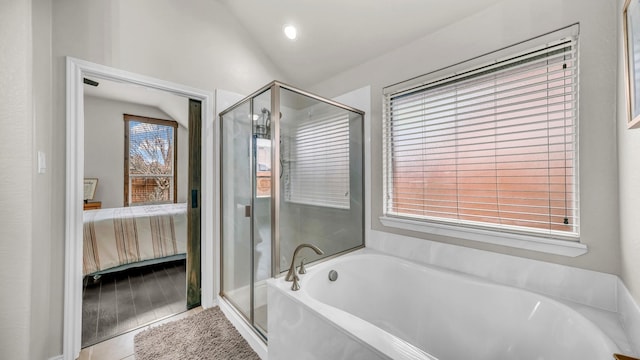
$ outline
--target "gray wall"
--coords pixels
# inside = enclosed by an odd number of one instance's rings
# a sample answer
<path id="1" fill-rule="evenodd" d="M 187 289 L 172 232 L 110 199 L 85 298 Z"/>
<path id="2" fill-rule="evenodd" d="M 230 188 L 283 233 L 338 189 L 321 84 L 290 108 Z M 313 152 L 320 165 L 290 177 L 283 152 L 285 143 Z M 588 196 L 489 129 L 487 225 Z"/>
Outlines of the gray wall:
<path id="1" fill-rule="evenodd" d="M 36 153 L 41 150 L 50 156 L 51 114 L 52 110 L 51 69 L 51 1 L 8 0 L 0 4 L 0 119 L 3 129 L 0 139 L 0 216 L 2 220 L 0 230 L 0 291 L 0 347 L 4 357 L 15 359 L 47 359 L 49 352 L 48 331 L 50 285 L 47 277 L 50 270 L 51 171 L 38 175 L 36 165 Z"/>
<path id="2" fill-rule="evenodd" d="M 636 300 L 640 303 L 640 223 L 638 216 L 640 205 L 640 129 L 627 129 L 628 114 L 626 102 L 626 93 L 624 73 L 623 41 L 621 16 L 618 16 L 618 72 L 618 87 L 617 91 L 618 97 L 617 106 L 618 132 L 618 147 L 620 214 L 620 235 L 622 274 L 623 280 Z M 616 14 L 622 14 L 623 0 L 617 0 L 619 10 Z"/>
<path id="3" fill-rule="evenodd" d="M 0 199 L 3 217 L 0 247 L 0 285 L 4 290 L 0 296 L 0 346 L 5 357 L 13 359 L 45 359 L 62 354 L 64 267 L 64 235 L 66 120 L 65 57 L 69 56 L 214 92 L 217 87 L 246 94 L 274 79 L 287 80 L 235 20 L 224 6 L 216 1 L 192 0 L 187 3 L 173 0 L 158 1 L 40 0 L 7 0 L 0 4 L 0 92 L 3 96 L 0 117 L 3 123 L 2 146 Z M 46 154 L 48 167 L 46 174 L 37 174 L 35 154 L 39 149 Z"/>
<path id="4" fill-rule="evenodd" d="M 0 133 L 0 215 L 2 222 L 0 229 L 0 323 L 0 348 L 5 358 L 27 359 L 30 355 L 29 348 L 29 338 L 34 335 L 30 321 L 32 310 L 32 295 L 33 289 L 31 285 L 33 267 L 32 248 L 34 244 L 34 234 L 32 230 L 34 199 L 33 194 L 35 174 L 33 170 L 33 103 L 32 75 L 34 71 L 31 62 L 32 57 L 31 28 L 32 9 L 30 1 L 19 0 L 3 1 L 0 10 L 0 85 L 0 121 L 4 130 Z"/>
<path id="5" fill-rule="evenodd" d="M 32 216 L 33 220 L 33 232 L 31 288 L 31 335 L 29 339 L 30 359 L 44 359 L 50 354 L 49 341 L 49 327 L 42 324 L 47 323 L 50 317 L 50 292 L 52 288 L 50 282 L 46 280 L 51 268 L 51 235 L 52 223 L 51 219 L 52 203 L 52 187 L 53 169 L 51 163 L 51 137 L 53 125 L 53 121 L 51 33 L 52 20 L 51 16 L 52 6 L 49 0 L 32 0 L 33 17 L 32 21 L 33 35 L 33 99 L 35 112 L 34 117 L 33 150 L 43 152 L 47 158 L 47 169 L 45 173 L 34 175 Z M 36 173 L 36 165 L 31 163 L 31 170 Z"/>
<path id="6" fill-rule="evenodd" d="M 85 96 L 85 178 L 99 178 L 94 201 L 101 201 L 103 208 L 123 207 L 124 198 L 124 163 L 124 127 L 123 114 L 137 115 L 167 120 L 174 120 L 163 111 L 155 107 L 89 96 Z M 188 129 L 179 124 L 178 131 L 178 161 L 178 184 L 177 198 L 178 202 L 186 202 L 187 191 L 188 159 Z M 187 104 L 186 100 L 184 113 L 188 114 Z"/>
<path id="7" fill-rule="evenodd" d="M 591 0 L 505 0 L 475 15 L 462 19 L 434 33 L 342 73 L 315 86 L 312 91 L 327 96 L 333 96 L 371 84 L 371 154 L 372 158 L 371 181 L 372 206 L 371 213 L 372 229 L 395 233 L 573 266 L 620 275 L 620 258 L 616 133 L 617 22 L 619 13 L 615 2 Z M 382 121 L 381 116 L 383 87 L 423 74 L 440 69 L 572 24 L 580 22 L 580 165 L 581 241 L 590 248 L 587 254 L 574 258 L 472 242 L 460 239 L 392 229 L 382 226 L 378 219 L 383 214 L 382 193 Z"/>

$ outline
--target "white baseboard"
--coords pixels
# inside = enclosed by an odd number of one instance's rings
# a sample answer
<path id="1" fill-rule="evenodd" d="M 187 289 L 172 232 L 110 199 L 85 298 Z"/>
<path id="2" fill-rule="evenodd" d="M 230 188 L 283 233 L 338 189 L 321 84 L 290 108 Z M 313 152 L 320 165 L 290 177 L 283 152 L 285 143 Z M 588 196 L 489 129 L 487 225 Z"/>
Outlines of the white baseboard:
<path id="1" fill-rule="evenodd" d="M 57 355 L 59 356 L 52 357 L 47 360 L 63 360 L 64 358 L 64 356 L 62 355 Z"/>
<path id="2" fill-rule="evenodd" d="M 251 347 L 262 360 L 268 360 L 268 350 L 267 346 L 233 308 L 222 298 L 218 297 L 218 303 L 221 310 Z"/>

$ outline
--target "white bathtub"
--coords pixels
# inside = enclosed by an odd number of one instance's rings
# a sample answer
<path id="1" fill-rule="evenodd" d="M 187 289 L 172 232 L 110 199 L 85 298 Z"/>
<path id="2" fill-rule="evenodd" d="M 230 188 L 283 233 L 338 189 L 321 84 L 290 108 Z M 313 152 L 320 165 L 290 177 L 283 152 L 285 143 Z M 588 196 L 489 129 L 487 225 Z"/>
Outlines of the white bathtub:
<path id="1" fill-rule="evenodd" d="M 294 292 L 289 289 L 291 284 L 281 278 L 269 281 L 269 360 L 308 359 L 428 359 L 453 360 L 472 359 L 476 360 L 557 359 L 603 360 L 612 358 L 612 354 L 619 351 L 614 342 L 591 321 L 564 304 L 544 296 L 523 290 L 495 284 L 465 275 L 418 264 L 378 253 L 362 252 L 344 256 L 310 267 L 306 275 L 301 276 L 301 290 Z M 328 281 L 329 270 L 338 271 L 338 279 L 334 282 Z"/>

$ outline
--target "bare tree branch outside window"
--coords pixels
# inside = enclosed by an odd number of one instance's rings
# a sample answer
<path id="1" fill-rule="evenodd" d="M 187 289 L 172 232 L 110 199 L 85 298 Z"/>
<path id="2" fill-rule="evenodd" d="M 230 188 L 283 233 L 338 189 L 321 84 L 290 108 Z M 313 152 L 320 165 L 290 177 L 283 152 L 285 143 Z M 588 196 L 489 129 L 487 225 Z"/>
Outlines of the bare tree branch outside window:
<path id="1" fill-rule="evenodd" d="M 127 123 L 128 164 L 125 169 L 128 173 L 125 192 L 128 196 L 128 205 L 141 204 L 175 202 L 175 163 L 176 123 L 171 121 L 125 116 Z"/>

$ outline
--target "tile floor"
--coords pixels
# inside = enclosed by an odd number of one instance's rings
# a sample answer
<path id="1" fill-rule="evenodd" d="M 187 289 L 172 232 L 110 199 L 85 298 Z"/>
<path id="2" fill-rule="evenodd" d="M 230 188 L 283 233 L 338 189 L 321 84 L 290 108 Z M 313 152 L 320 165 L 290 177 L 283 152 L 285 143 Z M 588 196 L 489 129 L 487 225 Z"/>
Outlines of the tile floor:
<path id="1" fill-rule="evenodd" d="M 78 360 L 134 360 L 134 338 L 136 334 L 152 327 L 160 325 L 168 322 L 175 321 L 200 312 L 203 310 L 201 306 L 179 314 L 159 320 L 150 324 L 123 334 L 121 335 L 85 348 L 81 350 Z"/>

